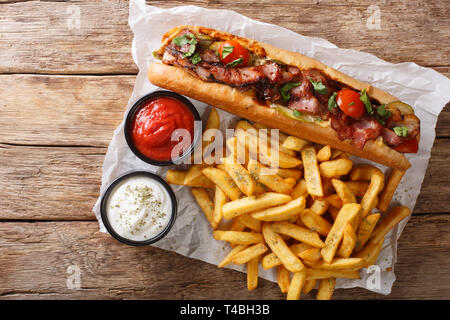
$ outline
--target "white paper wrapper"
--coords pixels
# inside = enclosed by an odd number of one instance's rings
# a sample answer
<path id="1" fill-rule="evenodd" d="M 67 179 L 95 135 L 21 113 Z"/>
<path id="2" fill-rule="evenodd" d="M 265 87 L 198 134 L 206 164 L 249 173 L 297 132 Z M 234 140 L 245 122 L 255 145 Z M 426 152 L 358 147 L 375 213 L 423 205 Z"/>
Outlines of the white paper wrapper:
<path id="1" fill-rule="evenodd" d="M 149 63 L 153 60 L 152 51 L 159 48 L 162 35 L 171 28 L 183 24 L 198 25 L 214 28 L 261 41 L 315 58 L 355 78 L 372 84 L 396 96 L 401 100 L 413 106 L 417 115 L 421 120 L 421 137 L 419 153 L 407 156 L 413 166 L 405 175 L 394 197 L 394 203 L 408 206 L 412 211 L 418 196 L 427 166 L 435 136 L 435 127 L 439 113 L 450 99 L 450 80 L 432 69 L 421 67 L 413 63 L 390 64 L 370 54 L 346 49 L 341 49 L 323 39 L 306 37 L 280 27 L 255 21 L 230 10 L 213 10 L 192 6 L 185 6 L 168 9 L 162 9 L 145 5 L 145 1 L 130 0 L 129 24 L 134 34 L 132 46 L 133 59 L 140 69 L 127 110 L 142 96 L 156 89 L 147 79 L 146 74 Z M 179 203 L 178 215 L 173 228 L 167 236 L 154 246 L 217 265 L 231 248 L 223 242 L 214 240 L 210 226 L 191 195 L 188 187 L 172 186 Z M 115 131 L 104 160 L 101 190 L 101 195 L 112 180 L 128 171 L 137 170 L 146 170 L 157 173 L 164 177 L 168 168 L 160 168 L 146 164 L 135 156 L 129 149 L 124 138 L 123 121 Z M 393 268 L 396 260 L 397 240 L 407 221 L 404 220 L 387 235 L 377 264 L 381 272 L 379 286 L 372 280 L 375 270 L 362 270 L 360 280 L 348 280 L 338 279 L 337 288 L 362 287 L 383 294 L 389 294 L 395 279 Z M 233 125 L 238 118 L 228 113 L 218 110 L 222 120 L 222 130 Z M 191 100 L 205 120 L 210 107 L 195 100 Z M 266 271 L 260 268 L 260 277 L 276 282 L 276 276 L 273 270 Z M 100 196 L 93 210 L 99 222 L 101 231 L 106 232 L 100 217 Z M 232 269 L 244 271 L 244 267 L 229 265 Z M 355 162 L 364 162 L 358 158 Z M 379 166 L 383 171 L 387 169 Z"/>

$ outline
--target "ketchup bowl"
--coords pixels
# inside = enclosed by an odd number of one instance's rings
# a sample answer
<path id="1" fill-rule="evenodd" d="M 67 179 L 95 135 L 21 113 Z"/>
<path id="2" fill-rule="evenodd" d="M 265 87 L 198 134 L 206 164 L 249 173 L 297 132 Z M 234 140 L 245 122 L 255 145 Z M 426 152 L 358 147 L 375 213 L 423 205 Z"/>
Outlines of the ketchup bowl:
<path id="1" fill-rule="evenodd" d="M 201 127 L 195 125 L 195 121 L 201 121 L 200 115 L 192 103 L 186 97 L 171 91 L 159 90 L 150 93 L 139 99 L 131 108 L 126 117 L 124 132 L 126 141 L 130 149 L 136 156 L 145 162 L 153 165 L 162 166 L 177 164 L 181 163 L 183 159 L 192 153 L 198 140 L 201 135 Z M 178 140 L 172 138 L 174 133 L 181 136 Z"/>

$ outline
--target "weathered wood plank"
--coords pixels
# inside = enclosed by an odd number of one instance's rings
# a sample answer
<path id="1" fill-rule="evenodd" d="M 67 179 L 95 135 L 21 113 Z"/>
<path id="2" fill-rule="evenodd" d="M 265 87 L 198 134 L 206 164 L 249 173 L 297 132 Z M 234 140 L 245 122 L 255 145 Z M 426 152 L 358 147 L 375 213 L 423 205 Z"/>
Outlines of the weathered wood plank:
<path id="1" fill-rule="evenodd" d="M 251 292 L 246 289 L 245 274 L 225 269 L 218 269 L 213 265 L 181 256 L 177 254 L 150 247 L 139 248 L 122 245 L 108 235 L 99 233 L 97 222 L 41 222 L 37 223 L 4 222 L 0 224 L 0 260 L 3 266 L 0 270 L 0 298 L 5 299 L 38 298 L 62 298 L 89 299 L 96 298 L 171 299 L 284 299 L 277 285 L 268 281 L 260 280 L 259 288 Z M 360 289 L 347 289 L 337 290 L 334 299 L 436 299 L 448 297 L 450 290 L 450 282 L 447 270 L 450 266 L 450 215 L 427 215 L 413 217 L 400 240 L 398 250 L 399 260 L 395 267 L 396 281 L 391 296 L 385 297 Z M 79 266 L 81 274 L 81 290 L 67 289 L 66 282 L 69 276 L 67 269 L 71 265 Z M 306 297 L 313 298 L 313 294 Z"/>
<path id="2" fill-rule="evenodd" d="M 122 121 L 127 103 L 130 97 L 135 80 L 135 76 L 59 76 L 37 75 L 0 75 L 0 143 L 51 145 L 72 145 L 107 146 L 117 125 Z M 450 105 L 440 115 L 437 127 L 437 136 L 444 137 L 450 137 Z"/>
<path id="3" fill-rule="evenodd" d="M 95 218 L 91 210 L 98 197 L 101 178 L 101 169 L 106 148 L 48 147 L 29 147 L 4 145 L 0 145 L 0 189 L 2 193 L 0 200 L 0 219 L 49 220 L 91 220 Z M 450 172 L 450 139 L 438 139 L 435 143 L 429 165 L 415 209 L 414 214 L 449 212 L 450 204 L 450 176 L 446 173 Z"/>
<path id="4" fill-rule="evenodd" d="M 54 2 L 34 2 L 4 3 L 0 12 L 0 73 L 115 73 L 135 73 L 137 70 L 131 58 L 131 47 L 132 33 L 127 24 L 128 8 L 128 1 L 91 1 L 80 2 L 76 1 Z M 443 1 L 423 1 L 412 3 L 401 1 L 377 3 L 380 13 L 380 29 L 369 29 L 366 22 L 373 11 L 367 11 L 372 1 L 348 1 L 344 2 L 303 0 L 269 1 L 238 0 L 234 2 L 202 0 L 190 0 L 186 1 L 151 1 L 147 3 L 162 7 L 170 7 L 190 4 L 219 9 L 231 9 L 257 20 L 282 26 L 307 36 L 322 37 L 341 47 L 359 50 L 372 53 L 390 62 L 399 62 L 412 61 L 425 66 L 450 66 L 450 48 L 438 44 L 447 43 L 450 30 L 444 22 L 448 17 L 447 3 Z"/>

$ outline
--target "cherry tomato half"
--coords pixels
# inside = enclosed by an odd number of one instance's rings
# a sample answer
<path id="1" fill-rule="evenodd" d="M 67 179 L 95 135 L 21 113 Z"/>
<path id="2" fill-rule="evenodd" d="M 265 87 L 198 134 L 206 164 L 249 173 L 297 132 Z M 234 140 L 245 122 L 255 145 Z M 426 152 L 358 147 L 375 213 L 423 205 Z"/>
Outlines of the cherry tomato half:
<path id="1" fill-rule="evenodd" d="M 218 52 L 220 58 L 223 64 L 228 64 L 238 59 L 242 58 L 242 62 L 233 66 L 247 66 L 250 60 L 250 54 L 247 49 L 242 46 L 238 41 L 234 40 L 230 40 L 223 42 L 219 45 Z"/>
<path id="2" fill-rule="evenodd" d="M 394 148 L 396 151 L 404 153 L 417 153 L 418 151 L 418 142 L 416 137 L 406 141 Z"/>
<path id="3" fill-rule="evenodd" d="M 354 118 L 358 118 L 362 116 L 365 108 L 364 104 L 360 99 L 360 94 L 350 89 L 346 89 L 344 88 L 338 92 L 336 98 L 336 102 L 340 109 L 347 115 Z"/>

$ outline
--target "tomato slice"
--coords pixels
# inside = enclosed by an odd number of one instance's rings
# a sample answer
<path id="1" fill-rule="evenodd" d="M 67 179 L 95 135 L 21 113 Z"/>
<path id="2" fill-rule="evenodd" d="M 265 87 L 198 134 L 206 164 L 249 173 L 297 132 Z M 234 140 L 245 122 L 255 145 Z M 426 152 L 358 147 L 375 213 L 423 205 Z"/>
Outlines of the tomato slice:
<path id="1" fill-rule="evenodd" d="M 340 109 L 347 115 L 354 118 L 360 118 L 364 113 L 365 108 L 364 104 L 360 99 L 360 94 L 350 89 L 344 88 L 338 92 L 336 98 L 336 102 Z"/>
<path id="2" fill-rule="evenodd" d="M 248 50 L 241 45 L 238 41 L 234 40 L 230 40 L 223 42 L 219 45 L 218 52 L 220 58 L 222 63 L 226 65 L 231 63 L 235 61 L 239 61 L 239 59 L 242 59 L 242 62 L 233 64 L 234 67 L 247 66 L 250 61 L 250 54 Z"/>
<path id="3" fill-rule="evenodd" d="M 413 138 L 409 140 L 407 140 L 393 149 L 397 150 L 396 151 L 404 153 L 417 153 L 418 151 L 418 142 L 416 137 Z"/>

